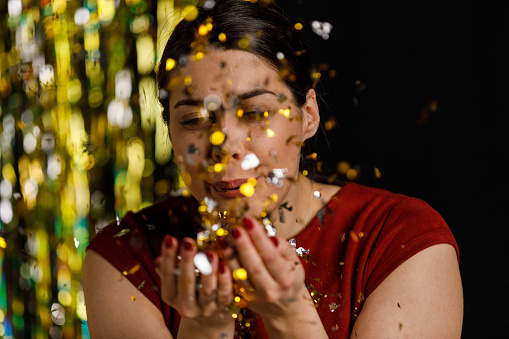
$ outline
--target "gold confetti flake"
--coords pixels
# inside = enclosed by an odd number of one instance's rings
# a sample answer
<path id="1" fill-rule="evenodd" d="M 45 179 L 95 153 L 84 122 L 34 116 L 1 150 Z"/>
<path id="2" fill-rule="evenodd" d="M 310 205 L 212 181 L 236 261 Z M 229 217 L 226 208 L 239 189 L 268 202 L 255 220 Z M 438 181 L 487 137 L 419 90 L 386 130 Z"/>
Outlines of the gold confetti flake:
<path id="1" fill-rule="evenodd" d="M 298 30 L 302 30 L 303 28 L 303 27 L 302 23 L 296 23 L 294 26 L 295 29 Z"/>
<path id="2" fill-rule="evenodd" d="M 275 136 L 275 132 L 269 128 L 267 128 L 266 131 L 267 136 L 270 138 L 274 137 Z"/>
<path id="3" fill-rule="evenodd" d="M 224 141 L 226 137 L 224 133 L 221 131 L 215 131 L 210 135 L 209 139 L 212 144 L 217 146 L 222 144 Z"/>
<path id="4" fill-rule="evenodd" d="M 198 30 L 198 34 L 202 36 L 203 36 L 207 35 L 209 31 L 206 25 L 204 24 L 203 24 L 199 26 Z"/>
<path id="5" fill-rule="evenodd" d="M 347 172 L 351 167 L 350 163 L 346 161 L 342 161 L 338 163 L 337 167 L 337 171 L 341 174 L 346 174 Z"/>
<path id="6" fill-rule="evenodd" d="M 226 34 L 224 33 L 220 33 L 218 36 L 218 40 L 222 42 L 225 42 L 226 40 Z"/>
<path id="7" fill-rule="evenodd" d="M 239 189 L 240 193 L 242 193 L 244 196 L 249 197 L 253 196 L 255 191 L 254 185 L 248 182 L 243 184 L 242 184 Z"/>
<path id="8" fill-rule="evenodd" d="M 132 275 L 136 273 L 140 268 L 140 264 L 137 264 L 131 268 L 127 273 L 130 275 Z"/>
<path id="9" fill-rule="evenodd" d="M 186 186 L 190 186 L 190 185 L 192 181 L 191 176 L 188 171 L 181 173 L 181 175 L 180 176 L 183 182 Z"/>
<path id="10" fill-rule="evenodd" d="M 214 172 L 219 173 L 223 172 L 225 169 L 225 164 L 221 163 L 217 163 L 213 166 Z"/>
<path id="11" fill-rule="evenodd" d="M 170 71 L 171 70 L 175 67 L 176 63 L 176 61 L 174 59 L 170 58 L 169 57 L 166 61 L 166 68 L 165 66 L 166 71 Z"/>
<path id="12" fill-rule="evenodd" d="M 289 109 L 280 109 L 279 112 L 281 114 L 288 118 L 290 115 L 290 111 L 292 111 L 288 108 Z"/>
<path id="13" fill-rule="evenodd" d="M 233 278 L 238 281 L 243 281 L 247 279 L 247 271 L 243 268 L 239 268 L 233 271 Z"/>
<path id="14" fill-rule="evenodd" d="M 329 119 L 329 120 L 324 123 L 324 128 L 329 131 L 336 127 L 337 126 L 336 121 L 332 118 Z"/>
<path id="15" fill-rule="evenodd" d="M 352 168 L 350 169 L 346 172 L 347 179 L 352 180 L 354 180 L 358 178 L 358 173 L 356 169 Z"/>
<path id="16" fill-rule="evenodd" d="M 351 232 L 350 230 L 350 237 L 354 242 L 358 242 L 359 240 L 359 238 L 356 233 L 352 230 Z"/>
<path id="17" fill-rule="evenodd" d="M 238 47 L 242 49 L 247 49 L 249 45 L 249 42 L 247 38 L 243 38 L 241 39 L 240 39 L 238 43 Z"/>

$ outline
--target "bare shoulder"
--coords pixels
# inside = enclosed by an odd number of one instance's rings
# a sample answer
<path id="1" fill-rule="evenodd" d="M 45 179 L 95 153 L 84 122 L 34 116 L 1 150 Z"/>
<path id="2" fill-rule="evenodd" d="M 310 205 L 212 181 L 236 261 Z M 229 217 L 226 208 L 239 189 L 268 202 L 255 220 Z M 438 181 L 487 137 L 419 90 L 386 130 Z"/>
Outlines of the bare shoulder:
<path id="1" fill-rule="evenodd" d="M 110 338 L 114 337 L 131 338 L 149 337 L 166 338 L 172 338 L 166 326 L 161 312 L 133 285 L 114 267 L 100 255 L 89 249 L 84 262 L 84 288 L 89 330 L 92 338 Z"/>
<path id="2" fill-rule="evenodd" d="M 450 244 L 438 244 L 430 247 L 416 254 L 403 263 L 384 280 L 366 300 L 362 310 L 354 326 L 351 336 L 353 338 L 460 338 L 463 318 L 463 294 L 458 262 L 455 250 Z"/>

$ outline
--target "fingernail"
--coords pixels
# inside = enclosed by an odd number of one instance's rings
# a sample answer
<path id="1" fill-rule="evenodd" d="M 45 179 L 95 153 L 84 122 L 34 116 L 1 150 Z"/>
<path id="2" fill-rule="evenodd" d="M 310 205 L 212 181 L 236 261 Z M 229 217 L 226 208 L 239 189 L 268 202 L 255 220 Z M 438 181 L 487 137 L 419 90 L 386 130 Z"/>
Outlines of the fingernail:
<path id="1" fill-rule="evenodd" d="M 225 265 L 221 260 L 219 263 L 218 269 L 221 274 L 225 272 Z"/>
<path id="2" fill-rule="evenodd" d="M 208 251 L 205 252 L 207 258 L 209 262 L 212 262 L 213 260 L 213 256 L 212 252 Z"/>
<path id="3" fill-rule="evenodd" d="M 218 239 L 219 244 L 222 249 L 226 249 L 228 246 L 228 244 L 225 238 L 223 237 L 222 237 Z"/>
<path id="4" fill-rule="evenodd" d="M 165 247 L 169 249 L 172 248 L 173 244 L 173 238 L 170 236 L 166 236 L 165 241 Z"/>
<path id="5" fill-rule="evenodd" d="M 236 238 L 240 237 L 241 234 L 239 230 L 237 229 L 233 229 L 231 232 L 232 235 L 234 239 L 238 239 Z"/>
<path id="6" fill-rule="evenodd" d="M 191 241 L 185 240 L 183 246 L 184 244 L 184 249 L 188 251 L 192 249 L 193 249 L 194 245 L 190 242 Z"/>
<path id="7" fill-rule="evenodd" d="M 270 237 L 271 240 L 276 247 L 277 247 L 279 242 L 277 238 L 275 237 Z"/>
<path id="8" fill-rule="evenodd" d="M 249 230 L 252 230 L 254 226 L 253 222 L 249 219 L 248 218 L 244 218 L 243 221 L 244 227 Z"/>

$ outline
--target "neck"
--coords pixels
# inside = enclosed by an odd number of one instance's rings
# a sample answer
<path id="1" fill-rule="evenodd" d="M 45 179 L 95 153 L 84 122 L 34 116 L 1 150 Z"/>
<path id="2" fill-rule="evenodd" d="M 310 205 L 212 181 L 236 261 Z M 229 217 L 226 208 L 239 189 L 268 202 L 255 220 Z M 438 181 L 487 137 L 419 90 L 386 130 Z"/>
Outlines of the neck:
<path id="1" fill-rule="evenodd" d="M 303 175 L 299 173 L 297 180 L 292 186 L 279 208 L 274 211 L 275 215 L 273 219 L 273 224 L 277 230 L 277 234 L 284 238 L 289 238 L 294 236 L 302 230 L 314 215 L 312 206 L 315 199 L 312 198 L 313 194 L 313 182 Z"/>

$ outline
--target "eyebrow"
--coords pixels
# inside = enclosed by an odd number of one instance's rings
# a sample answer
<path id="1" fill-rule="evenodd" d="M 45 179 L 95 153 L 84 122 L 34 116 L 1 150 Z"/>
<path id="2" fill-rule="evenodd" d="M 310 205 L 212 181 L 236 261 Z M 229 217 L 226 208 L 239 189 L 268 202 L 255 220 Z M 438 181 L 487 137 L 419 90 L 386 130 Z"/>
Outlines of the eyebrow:
<path id="1" fill-rule="evenodd" d="M 271 94 L 277 97 L 279 96 L 275 93 L 271 91 L 264 89 L 255 89 L 248 92 L 243 93 L 237 96 L 236 99 L 241 100 L 249 99 L 250 98 L 261 95 L 266 94 Z M 177 108 L 181 106 L 202 106 L 203 104 L 203 100 L 199 99 L 187 98 L 180 100 L 174 105 L 174 108 Z"/>
<path id="2" fill-rule="evenodd" d="M 174 108 L 177 108 L 181 106 L 202 106 L 203 104 L 203 100 L 190 98 L 184 98 L 186 99 L 179 100 L 174 106 Z"/>
<path id="3" fill-rule="evenodd" d="M 259 95 L 266 94 L 271 94 L 277 97 L 279 96 L 275 93 L 271 91 L 264 89 L 255 89 L 253 90 L 239 95 L 236 97 L 240 100 L 242 100 L 254 97 Z"/>

